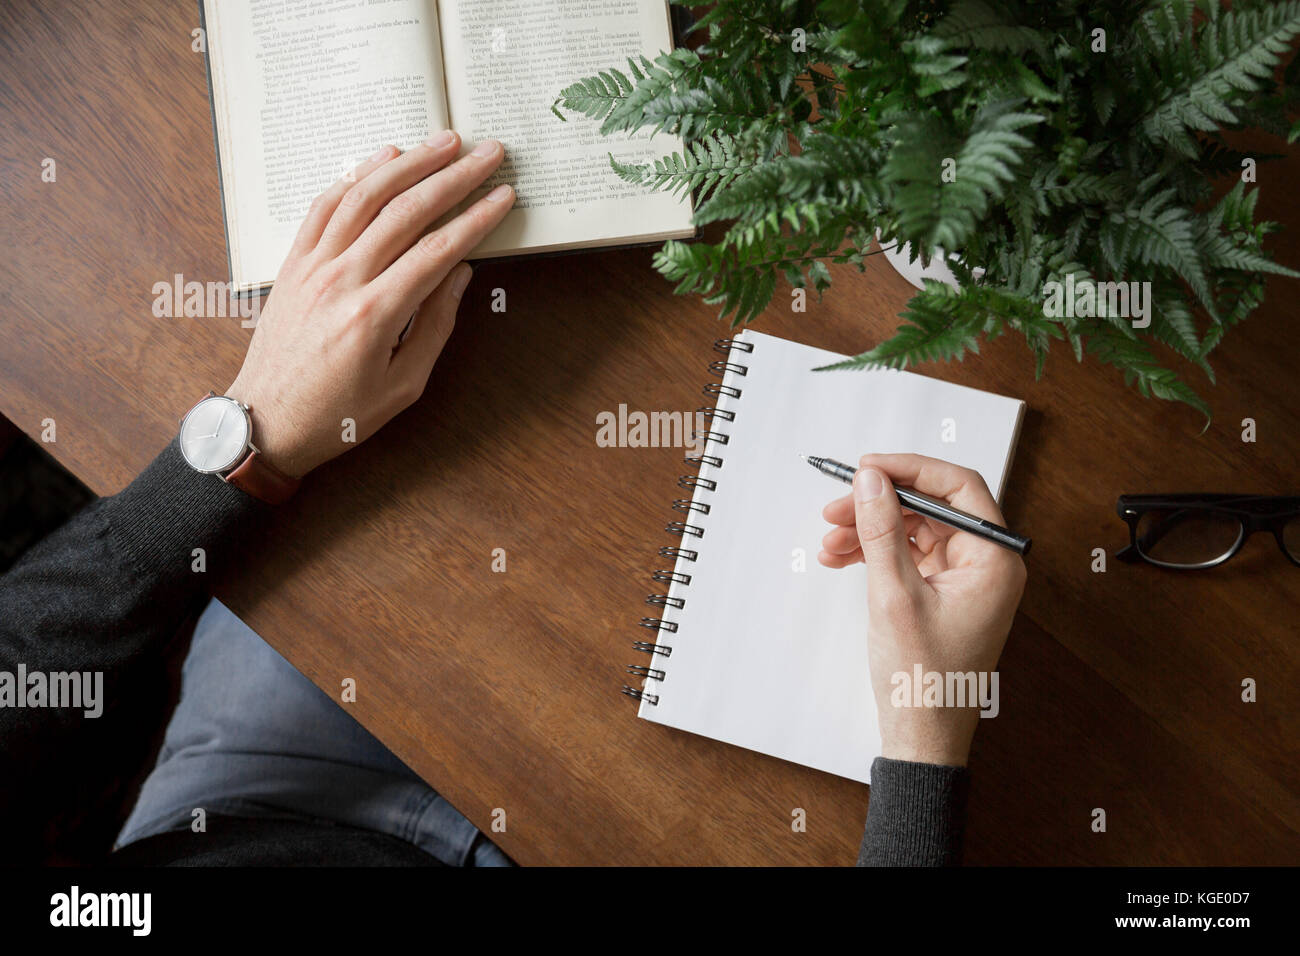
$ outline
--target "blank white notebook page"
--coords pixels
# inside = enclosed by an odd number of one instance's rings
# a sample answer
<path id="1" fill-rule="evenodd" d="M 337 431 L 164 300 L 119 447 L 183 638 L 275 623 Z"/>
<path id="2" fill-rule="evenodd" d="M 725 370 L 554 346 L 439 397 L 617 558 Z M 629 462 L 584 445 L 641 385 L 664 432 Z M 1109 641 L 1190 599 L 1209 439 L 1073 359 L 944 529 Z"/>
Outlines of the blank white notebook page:
<path id="1" fill-rule="evenodd" d="M 866 452 L 910 452 L 945 459 L 979 471 L 1000 501 L 1025 403 L 911 373 L 887 370 L 815 372 L 811 369 L 841 360 L 844 356 L 747 330 L 737 338 L 753 346 L 751 353 L 733 349 L 728 360 L 748 371 L 727 371 L 721 383 L 741 391 L 740 397 L 718 396 L 717 407 L 735 414 L 733 422 L 714 417 L 710 429 L 730 436 L 726 444 L 710 443 L 704 453 L 722 459 L 721 466 L 702 465 L 699 477 L 718 483 L 714 491 L 698 485 L 693 500 L 710 508 L 706 515 L 693 511 L 681 520 L 703 530 L 703 537 L 684 536 L 680 546 L 699 553 L 696 561 L 679 558 L 674 571 L 690 577 L 690 584 L 672 583 L 668 596 L 685 601 L 683 608 L 668 607 L 662 617 L 678 628 L 658 631 L 657 644 L 672 648 L 668 656 L 655 655 L 651 666 L 664 672 L 662 680 L 646 679 L 644 692 L 658 697 L 657 705 L 643 699 L 638 713 L 647 719 L 863 782 L 881 748 L 867 654 L 867 579 L 862 564 L 836 571 L 822 567 L 815 559 L 828 526 L 820 514 L 826 502 L 850 492 L 849 486 L 822 475 L 797 456 L 818 455 L 853 464 Z"/>

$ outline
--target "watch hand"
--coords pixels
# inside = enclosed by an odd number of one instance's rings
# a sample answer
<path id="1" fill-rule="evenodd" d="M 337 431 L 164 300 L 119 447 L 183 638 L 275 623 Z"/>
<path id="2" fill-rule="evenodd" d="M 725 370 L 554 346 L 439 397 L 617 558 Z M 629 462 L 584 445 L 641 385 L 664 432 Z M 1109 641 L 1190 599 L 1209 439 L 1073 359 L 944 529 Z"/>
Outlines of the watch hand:
<path id="1" fill-rule="evenodd" d="M 190 441 L 214 438 L 219 434 L 221 426 L 228 412 L 228 408 L 223 407 L 214 432 L 208 435 L 195 436 L 191 436 Z"/>

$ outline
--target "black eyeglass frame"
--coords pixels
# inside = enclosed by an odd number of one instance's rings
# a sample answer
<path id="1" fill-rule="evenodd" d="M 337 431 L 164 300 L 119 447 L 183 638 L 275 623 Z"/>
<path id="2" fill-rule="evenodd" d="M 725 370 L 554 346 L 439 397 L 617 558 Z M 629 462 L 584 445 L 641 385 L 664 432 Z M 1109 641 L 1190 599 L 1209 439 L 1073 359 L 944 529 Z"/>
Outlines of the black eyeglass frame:
<path id="1" fill-rule="evenodd" d="M 1300 566 L 1300 561 L 1287 550 L 1283 537 L 1283 530 L 1289 521 L 1300 515 L 1300 496 L 1272 496 L 1247 494 L 1190 493 L 1186 494 L 1156 494 L 1120 495 L 1115 509 L 1130 529 L 1130 544 L 1116 553 L 1116 558 L 1131 563 L 1142 562 L 1174 570 L 1199 570 L 1218 566 L 1229 560 L 1241 551 L 1247 539 L 1260 530 L 1271 532 L 1284 556 L 1293 564 Z M 1236 542 L 1225 554 L 1210 561 L 1197 564 L 1174 564 L 1154 559 L 1142 552 L 1138 539 L 1138 526 L 1142 516 L 1150 511 L 1200 510 L 1237 519 L 1241 526 Z"/>

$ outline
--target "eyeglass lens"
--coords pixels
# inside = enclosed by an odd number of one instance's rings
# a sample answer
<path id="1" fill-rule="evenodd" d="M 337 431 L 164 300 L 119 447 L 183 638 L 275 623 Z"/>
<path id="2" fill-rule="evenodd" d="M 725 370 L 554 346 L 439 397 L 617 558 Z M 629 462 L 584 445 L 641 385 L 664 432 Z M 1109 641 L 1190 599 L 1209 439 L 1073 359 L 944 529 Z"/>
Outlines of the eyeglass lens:
<path id="1" fill-rule="evenodd" d="M 1197 566 L 1217 561 L 1231 552 L 1237 545 L 1245 529 L 1238 518 L 1200 509 L 1154 509 L 1143 514 L 1137 524 L 1137 541 L 1139 550 L 1149 560 L 1173 566 Z M 1293 554 L 1300 553 L 1300 527 L 1293 520 L 1288 527 L 1289 538 L 1288 550 Z"/>

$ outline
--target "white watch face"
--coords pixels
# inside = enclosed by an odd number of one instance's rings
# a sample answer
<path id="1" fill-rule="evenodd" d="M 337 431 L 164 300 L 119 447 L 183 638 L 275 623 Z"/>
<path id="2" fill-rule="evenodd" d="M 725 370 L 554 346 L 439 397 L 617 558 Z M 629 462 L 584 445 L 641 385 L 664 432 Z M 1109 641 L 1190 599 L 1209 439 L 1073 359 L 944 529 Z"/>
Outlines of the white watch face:
<path id="1" fill-rule="evenodd" d="M 221 395 L 204 399 L 189 412 L 182 423 L 180 433 L 180 445 L 183 456 L 192 467 L 201 472 L 210 473 L 221 472 L 233 466 L 244 453 L 250 438 L 250 421 L 246 411 L 236 402 Z"/>

